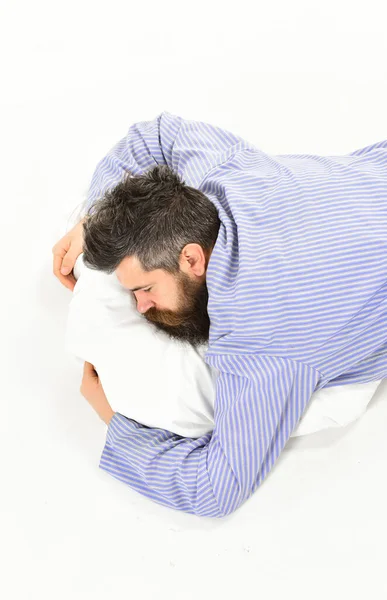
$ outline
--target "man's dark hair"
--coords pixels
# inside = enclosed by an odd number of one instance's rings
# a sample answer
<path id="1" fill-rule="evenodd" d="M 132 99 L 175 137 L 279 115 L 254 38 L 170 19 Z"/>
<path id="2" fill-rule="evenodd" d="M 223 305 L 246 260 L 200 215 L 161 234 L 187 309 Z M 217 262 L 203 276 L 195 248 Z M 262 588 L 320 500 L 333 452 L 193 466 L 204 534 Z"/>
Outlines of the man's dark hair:
<path id="1" fill-rule="evenodd" d="M 161 269 L 173 274 L 179 271 L 179 260 L 182 249 L 189 243 L 198 243 L 206 252 L 214 245 L 219 231 L 220 223 L 216 207 L 201 191 L 187 185 L 178 174 L 167 165 L 158 165 L 139 175 L 127 174 L 115 187 L 110 189 L 88 209 L 83 226 L 83 261 L 90 268 L 111 274 L 126 256 L 135 256 L 145 271 Z"/>

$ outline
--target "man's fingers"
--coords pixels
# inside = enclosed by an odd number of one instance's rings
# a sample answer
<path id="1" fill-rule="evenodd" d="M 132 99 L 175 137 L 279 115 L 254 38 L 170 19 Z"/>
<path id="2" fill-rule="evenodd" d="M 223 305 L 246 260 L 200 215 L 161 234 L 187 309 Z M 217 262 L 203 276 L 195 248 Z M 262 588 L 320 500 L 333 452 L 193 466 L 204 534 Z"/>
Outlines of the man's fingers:
<path id="1" fill-rule="evenodd" d="M 60 269 L 62 264 L 63 258 L 60 254 L 54 254 L 53 261 L 53 270 L 54 274 L 58 277 L 60 273 Z"/>
<path id="2" fill-rule="evenodd" d="M 77 281 L 73 275 L 71 274 L 67 276 L 63 276 L 62 275 L 63 279 L 62 283 L 71 291 L 73 291 L 76 283 Z"/>
<path id="3" fill-rule="evenodd" d="M 83 394 L 84 387 L 85 383 L 85 378 L 87 378 L 89 374 L 89 365 L 91 364 L 86 361 L 84 361 L 83 371 L 82 380 L 80 388 L 80 392 Z"/>
<path id="4" fill-rule="evenodd" d="M 60 273 L 60 269 L 62 265 L 63 260 L 68 252 L 70 245 L 70 241 L 67 242 L 64 240 L 57 244 L 52 248 L 53 256 L 53 269 L 54 273 L 58 278 Z"/>
<path id="5" fill-rule="evenodd" d="M 72 273 L 66 276 L 61 274 L 60 270 L 62 263 L 62 258 L 58 255 L 54 255 L 54 263 L 53 270 L 54 274 L 64 286 L 72 291 L 75 288 L 76 280 Z"/>
<path id="6" fill-rule="evenodd" d="M 52 252 L 54 256 L 54 272 L 57 277 L 59 276 L 59 269 L 62 275 L 68 275 L 72 270 L 79 255 L 72 246 L 70 241 L 62 240 L 58 246 L 58 244 L 53 247 Z"/>
<path id="7" fill-rule="evenodd" d="M 95 370 L 94 365 L 86 361 L 84 363 L 83 377 L 89 379 L 94 378 L 95 380 L 99 378 L 97 371 Z"/>
<path id="8" fill-rule="evenodd" d="M 76 260 L 76 256 L 72 253 L 70 251 L 65 254 L 65 255 L 62 260 L 62 264 L 60 270 L 61 274 L 64 275 L 68 275 L 72 270 L 75 264 Z"/>
<path id="9" fill-rule="evenodd" d="M 68 257 L 68 249 L 70 244 L 59 247 L 54 246 L 53 251 L 53 271 L 54 275 L 58 278 L 63 285 L 72 291 L 74 288 L 76 281 L 75 277 L 71 273 L 73 267 L 75 263 L 75 261 L 71 254 Z M 61 274 L 61 270 L 63 267 L 67 267 L 67 275 L 62 273 Z"/>
<path id="10" fill-rule="evenodd" d="M 76 283 L 76 280 L 72 273 L 74 267 L 78 256 L 82 253 L 83 241 L 82 229 L 85 219 L 82 219 L 79 223 L 52 247 L 53 256 L 53 270 L 54 274 L 64 286 L 73 291 Z"/>

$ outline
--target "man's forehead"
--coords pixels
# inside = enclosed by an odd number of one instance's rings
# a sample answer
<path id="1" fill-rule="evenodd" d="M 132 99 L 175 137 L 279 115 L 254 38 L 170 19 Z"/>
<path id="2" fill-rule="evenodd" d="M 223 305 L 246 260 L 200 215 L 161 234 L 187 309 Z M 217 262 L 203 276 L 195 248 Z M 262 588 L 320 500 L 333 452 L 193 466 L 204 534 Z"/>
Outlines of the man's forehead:
<path id="1" fill-rule="evenodd" d="M 124 258 L 118 266 L 115 271 L 117 277 L 120 283 L 125 287 L 136 287 L 141 285 L 141 281 L 146 282 L 148 276 L 149 278 L 149 273 L 143 271 L 136 257 L 130 256 Z"/>
<path id="2" fill-rule="evenodd" d="M 130 256 L 123 259 L 116 269 L 115 272 L 119 282 L 126 288 L 131 289 L 136 288 L 140 289 L 161 280 L 164 272 L 160 269 L 148 272 L 143 270 L 137 258 Z"/>

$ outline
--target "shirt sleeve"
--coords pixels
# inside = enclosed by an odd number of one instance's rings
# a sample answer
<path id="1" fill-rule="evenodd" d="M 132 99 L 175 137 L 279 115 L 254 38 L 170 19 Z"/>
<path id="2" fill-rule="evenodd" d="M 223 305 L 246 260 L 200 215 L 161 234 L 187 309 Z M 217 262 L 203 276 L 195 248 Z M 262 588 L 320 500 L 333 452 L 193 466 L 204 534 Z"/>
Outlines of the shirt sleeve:
<path id="1" fill-rule="evenodd" d="M 200 516 L 223 517 L 233 512 L 252 495 L 269 473 L 302 415 L 321 376 L 318 371 L 304 363 L 281 357 L 245 355 L 207 355 L 205 360 L 219 370 L 214 409 L 214 431 L 195 439 L 182 437 L 166 430 L 146 427 L 119 413 L 115 413 L 109 424 L 99 467 L 143 495 L 165 506 Z"/>
<path id="2" fill-rule="evenodd" d="M 119 140 L 98 163 L 92 177 L 85 204 L 86 211 L 90 209 L 97 199 L 101 198 L 105 191 L 119 183 L 126 174 L 141 174 L 159 164 L 167 165 L 177 172 L 189 186 L 198 187 L 207 172 L 227 159 L 241 148 L 253 147 L 240 137 L 228 131 L 204 122 L 185 119 L 164 111 L 152 120 L 139 122 L 131 125 L 125 137 Z"/>

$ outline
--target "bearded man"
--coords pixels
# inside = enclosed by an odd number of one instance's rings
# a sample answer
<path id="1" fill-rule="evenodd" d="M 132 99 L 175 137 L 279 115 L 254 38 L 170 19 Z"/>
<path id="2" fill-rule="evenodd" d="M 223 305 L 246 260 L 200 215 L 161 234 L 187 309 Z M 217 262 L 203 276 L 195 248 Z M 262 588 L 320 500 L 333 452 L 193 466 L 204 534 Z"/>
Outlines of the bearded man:
<path id="1" fill-rule="evenodd" d="M 313 393 L 323 387 L 367 382 L 387 377 L 387 139 L 343 155 L 269 155 L 228 130 L 163 112 L 153 120 L 136 123 L 97 165 L 88 194 L 86 216 L 82 224 L 84 263 L 90 267 L 109 273 L 115 271 L 121 284 L 136 298 L 137 308 L 150 323 L 172 337 L 194 345 L 208 343 L 205 362 L 218 370 L 213 431 L 197 439 L 184 438 L 165 430 L 148 428 L 112 410 L 106 419 L 109 428 L 99 467 L 134 489 L 164 506 L 203 516 L 220 517 L 230 514 L 251 496 L 268 475 L 303 414 Z M 57 273 L 62 262 L 71 269 L 82 247 L 74 233 L 58 250 L 53 264 Z"/>

